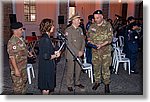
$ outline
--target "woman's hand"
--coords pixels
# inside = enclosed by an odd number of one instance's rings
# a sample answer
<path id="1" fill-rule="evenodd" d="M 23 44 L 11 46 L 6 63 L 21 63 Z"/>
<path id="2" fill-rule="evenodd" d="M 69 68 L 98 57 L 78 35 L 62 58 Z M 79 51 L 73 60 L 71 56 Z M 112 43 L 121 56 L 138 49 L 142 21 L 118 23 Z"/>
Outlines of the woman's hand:
<path id="1" fill-rule="evenodd" d="M 83 51 L 79 51 L 78 55 L 80 58 L 83 54 Z"/>
<path id="2" fill-rule="evenodd" d="M 60 52 L 59 51 L 55 51 L 56 58 L 60 57 Z"/>

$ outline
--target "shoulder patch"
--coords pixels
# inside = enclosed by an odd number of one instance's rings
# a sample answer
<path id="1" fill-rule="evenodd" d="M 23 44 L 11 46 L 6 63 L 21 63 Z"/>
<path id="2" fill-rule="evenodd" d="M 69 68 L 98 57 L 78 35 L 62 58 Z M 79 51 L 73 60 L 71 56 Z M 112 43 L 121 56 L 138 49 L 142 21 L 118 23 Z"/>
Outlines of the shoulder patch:
<path id="1" fill-rule="evenodd" d="M 91 28 L 92 31 L 95 32 L 96 32 L 96 29 L 95 28 Z"/>
<path id="2" fill-rule="evenodd" d="M 110 31 L 112 31 L 112 28 L 110 28 Z"/>
<path id="3" fill-rule="evenodd" d="M 16 46 L 13 46 L 14 51 L 16 48 Z"/>

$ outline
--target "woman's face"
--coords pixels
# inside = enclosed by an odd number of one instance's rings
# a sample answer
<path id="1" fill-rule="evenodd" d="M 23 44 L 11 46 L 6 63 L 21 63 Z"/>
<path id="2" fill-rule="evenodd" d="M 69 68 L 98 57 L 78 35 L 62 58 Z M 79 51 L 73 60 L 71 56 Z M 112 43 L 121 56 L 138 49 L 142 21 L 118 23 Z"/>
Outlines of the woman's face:
<path id="1" fill-rule="evenodd" d="M 54 31 L 54 27 L 55 29 L 54 24 L 51 28 L 50 33 L 53 33 Z"/>

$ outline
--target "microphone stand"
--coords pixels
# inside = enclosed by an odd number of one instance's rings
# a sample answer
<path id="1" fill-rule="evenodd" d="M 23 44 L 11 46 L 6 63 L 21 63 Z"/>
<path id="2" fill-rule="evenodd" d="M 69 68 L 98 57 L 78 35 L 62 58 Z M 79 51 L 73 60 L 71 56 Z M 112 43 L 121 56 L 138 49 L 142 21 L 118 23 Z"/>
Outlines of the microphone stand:
<path id="1" fill-rule="evenodd" d="M 74 84 L 74 89 L 73 87 L 74 94 L 75 96 L 75 79 L 76 75 L 75 77 L 76 65 L 76 61 L 82 69 L 82 67 L 84 67 L 82 63 L 78 57 L 76 56 L 75 55 L 71 49 L 66 42 L 67 38 L 64 38 L 64 34 L 62 37 L 60 33 L 60 36 L 59 36 L 61 40 L 62 40 L 64 45 L 62 46 L 66 45 L 66 47 L 70 53 L 73 57 L 74 65 L 74 72 L 73 76 Z"/>

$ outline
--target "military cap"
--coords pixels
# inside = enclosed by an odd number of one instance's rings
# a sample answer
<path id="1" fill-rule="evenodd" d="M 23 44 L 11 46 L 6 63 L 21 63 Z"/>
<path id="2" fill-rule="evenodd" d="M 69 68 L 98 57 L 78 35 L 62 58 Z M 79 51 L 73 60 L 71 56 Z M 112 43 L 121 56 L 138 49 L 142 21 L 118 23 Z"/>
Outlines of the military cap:
<path id="1" fill-rule="evenodd" d="M 129 16 L 127 19 L 127 21 L 130 21 L 136 19 L 132 16 Z"/>
<path id="2" fill-rule="evenodd" d="M 70 21 L 71 21 L 77 18 L 82 18 L 78 15 L 77 14 L 73 15 L 70 19 Z"/>
<path id="3" fill-rule="evenodd" d="M 135 22 L 133 22 L 129 24 L 128 29 L 132 30 L 133 26 L 137 26 L 139 25 Z"/>
<path id="4" fill-rule="evenodd" d="M 10 26 L 11 29 L 18 29 L 24 26 L 23 25 L 21 22 L 14 22 L 16 23 L 12 23 Z"/>
<path id="5" fill-rule="evenodd" d="M 93 15 L 96 14 L 103 14 L 102 11 L 103 10 L 97 10 L 95 11 L 94 11 Z"/>

